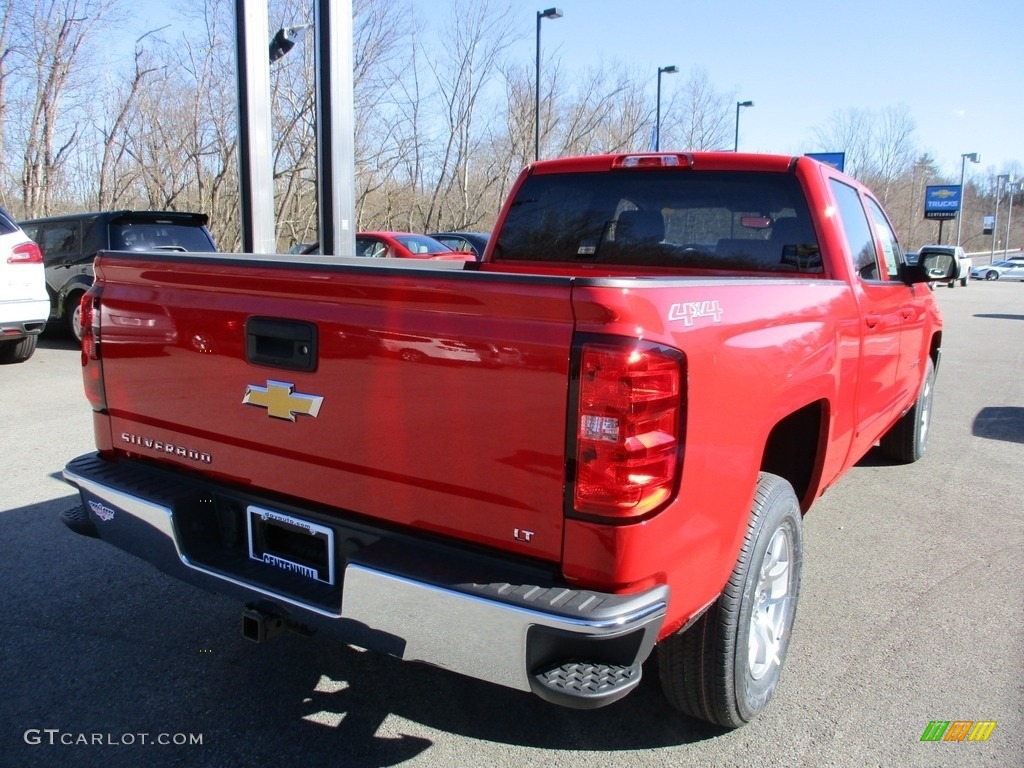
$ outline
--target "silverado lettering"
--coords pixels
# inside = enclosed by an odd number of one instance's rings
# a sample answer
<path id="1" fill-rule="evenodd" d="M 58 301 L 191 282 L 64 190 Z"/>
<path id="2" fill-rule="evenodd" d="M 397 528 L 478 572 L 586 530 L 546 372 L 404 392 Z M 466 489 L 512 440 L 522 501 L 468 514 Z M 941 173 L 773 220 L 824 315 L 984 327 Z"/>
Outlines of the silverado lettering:
<path id="1" fill-rule="evenodd" d="M 96 282 L 81 305 L 83 378 L 95 421 L 96 452 L 69 461 L 63 477 L 81 491 L 87 514 L 62 518 L 76 533 L 98 536 L 184 580 L 238 598 L 244 637 L 262 642 L 282 627 L 324 635 L 538 695 L 549 702 L 579 708 L 605 706 L 635 689 L 652 651 L 667 702 L 682 713 L 728 727 L 742 726 L 763 711 L 775 691 L 790 642 L 804 556 L 802 519 L 817 498 L 875 445 L 895 462 L 910 463 L 924 455 L 942 338 L 941 318 L 927 283 L 956 275 L 955 258 L 936 250 L 909 266 L 879 200 L 859 182 L 812 158 L 726 153 L 655 153 L 560 159 L 534 163 L 523 171 L 499 214 L 482 262 L 381 264 L 348 256 L 282 257 L 111 251 L 96 258 Z M 166 333 L 139 335 L 130 318 L 157 310 Z M 141 436 L 160 423 L 161 440 Z"/>
<path id="2" fill-rule="evenodd" d="M 154 451 L 167 453 L 208 464 L 213 463 L 211 454 L 161 441 L 125 432 L 120 435 L 122 442 L 146 448 Z"/>

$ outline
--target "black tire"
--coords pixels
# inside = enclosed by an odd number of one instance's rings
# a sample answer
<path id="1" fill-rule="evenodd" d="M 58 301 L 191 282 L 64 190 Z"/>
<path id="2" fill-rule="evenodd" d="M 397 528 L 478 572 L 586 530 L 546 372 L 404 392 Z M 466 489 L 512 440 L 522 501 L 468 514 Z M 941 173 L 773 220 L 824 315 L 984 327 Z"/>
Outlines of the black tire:
<path id="1" fill-rule="evenodd" d="M 746 537 L 733 572 L 720 597 L 693 625 L 662 640 L 657 647 L 658 668 L 663 693 L 671 705 L 685 714 L 726 728 L 737 728 L 749 722 L 766 708 L 777 686 L 788 647 L 797 604 L 802 556 L 802 518 L 799 504 L 791 484 L 774 474 L 760 473 Z M 774 572 L 773 583 L 766 586 L 763 581 Z"/>
<path id="2" fill-rule="evenodd" d="M 11 340 L 0 342 L 0 364 L 7 364 L 23 362 L 31 358 L 37 346 L 38 335 L 29 335 L 17 340 Z"/>
<path id="3" fill-rule="evenodd" d="M 968 286 L 968 277 L 964 277 L 960 279 L 960 284 L 963 288 Z"/>
<path id="4" fill-rule="evenodd" d="M 81 290 L 67 295 L 64 301 L 64 307 L 63 316 L 66 330 L 77 342 L 81 343 L 82 339 L 82 331 L 80 321 L 80 306 L 83 293 Z"/>
<path id="5" fill-rule="evenodd" d="M 999 273 L 994 270 L 989 270 L 985 276 L 985 280 L 989 281 L 994 280 L 999 280 Z"/>
<path id="6" fill-rule="evenodd" d="M 399 354 L 400 359 L 406 362 L 417 363 L 425 362 L 428 358 L 427 354 L 419 350 L 405 348 L 401 350 Z"/>
<path id="7" fill-rule="evenodd" d="M 897 421 L 881 439 L 880 446 L 883 453 L 891 459 L 899 463 L 906 464 L 913 463 L 922 458 L 926 451 L 928 438 L 935 378 L 934 364 L 930 356 L 927 361 L 925 377 L 915 404 L 906 414 Z"/>

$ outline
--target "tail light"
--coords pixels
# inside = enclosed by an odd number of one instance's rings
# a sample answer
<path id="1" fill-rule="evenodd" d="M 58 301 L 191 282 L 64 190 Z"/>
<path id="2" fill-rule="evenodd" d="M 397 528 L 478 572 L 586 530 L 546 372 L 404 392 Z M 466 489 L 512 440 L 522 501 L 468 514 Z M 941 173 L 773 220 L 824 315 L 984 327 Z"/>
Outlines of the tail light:
<path id="1" fill-rule="evenodd" d="M 81 299 L 82 350 L 81 355 L 85 393 L 94 410 L 101 411 L 106 409 L 105 393 L 101 358 L 100 331 L 100 296 L 94 287 L 84 294 Z"/>
<path id="2" fill-rule="evenodd" d="M 630 521 L 657 512 L 674 497 L 677 490 L 682 458 L 681 435 L 683 419 L 684 358 L 678 351 L 650 344 L 585 342 L 580 349 L 578 368 L 578 403 L 575 430 L 575 477 L 572 508 L 577 514 Z"/>
<path id="3" fill-rule="evenodd" d="M 43 264 L 42 252 L 35 242 L 29 241 L 18 245 L 13 248 L 11 253 L 7 258 L 7 264 Z"/>

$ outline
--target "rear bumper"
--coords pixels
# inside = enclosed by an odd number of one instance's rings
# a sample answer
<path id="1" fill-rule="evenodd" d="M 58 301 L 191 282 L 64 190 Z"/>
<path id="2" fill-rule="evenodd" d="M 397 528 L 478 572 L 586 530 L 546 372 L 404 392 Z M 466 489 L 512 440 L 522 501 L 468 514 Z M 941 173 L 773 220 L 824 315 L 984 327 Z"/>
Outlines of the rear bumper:
<path id="1" fill-rule="evenodd" d="M 49 300 L 4 301 L 0 301 L 0 338 L 18 338 L 41 333 L 49 316 Z"/>
<path id="2" fill-rule="evenodd" d="M 558 581 L 556 574 L 538 567 L 447 542 L 416 537 L 338 517 L 337 511 L 300 508 L 210 484 L 197 478 L 130 461 L 109 462 L 89 454 L 67 464 L 64 479 L 80 490 L 85 514 L 72 527 L 76 532 L 94 535 L 153 564 L 176 578 L 250 603 L 273 604 L 288 619 L 350 643 L 405 659 L 425 662 L 492 683 L 537 694 L 556 703 L 583 708 L 599 706 L 619 699 L 639 684 L 641 665 L 652 649 L 665 616 L 669 588 L 662 586 L 635 594 L 617 595 L 573 588 Z M 319 584 L 249 557 L 245 530 L 240 530 L 230 509 L 256 503 L 333 530 L 338 574 L 333 585 Z"/>

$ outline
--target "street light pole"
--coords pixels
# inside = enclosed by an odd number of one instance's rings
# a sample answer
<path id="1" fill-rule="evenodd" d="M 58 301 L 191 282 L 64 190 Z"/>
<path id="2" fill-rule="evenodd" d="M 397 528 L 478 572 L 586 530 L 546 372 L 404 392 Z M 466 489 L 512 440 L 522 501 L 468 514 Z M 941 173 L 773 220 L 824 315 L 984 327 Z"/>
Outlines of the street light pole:
<path id="1" fill-rule="evenodd" d="M 656 120 L 655 133 L 655 151 L 660 151 L 660 146 L 661 94 L 661 77 L 662 73 L 678 73 L 678 68 L 674 65 L 670 65 L 665 67 L 659 67 L 657 74 Z"/>
<path id="2" fill-rule="evenodd" d="M 1004 241 L 1004 250 L 1003 255 L 1005 260 L 1007 255 L 1008 245 L 1010 236 L 1012 216 L 1013 200 L 1014 195 L 1021 190 L 1024 186 L 1021 182 L 1007 184 L 1007 194 L 1009 198 L 1009 204 L 1007 221 L 1006 234 Z"/>
<path id="3" fill-rule="evenodd" d="M 975 152 L 973 153 L 966 153 L 962 154 L 962 161 L 960 187 L 960 209 L 957 215 L 957 234 L 956 245 L 960 246 L 961 242 L 962 220 L 965 200 L 964 192 L 965 170 L 966 161 L 969 160 L 973 163 L 980 163 L 981 157 L 979 153 Z"/>
<path id="4" fill-rule="evenodd" d="M 992 231 L 992 241 L 990 253 L 990 265 L 994 259 L 994 255 L 997 241 L 998 227 L 998 215 L 1000 199 L 1000 194 L 1004 185 L 1009 183 L 1011 178 L 1009 174 L 1001 174 L 996 176 L 996 200 Z"/>
<path id="5" fill-rule="evenodd" d="M 754 106 L 754 101 L 747 101 L 737 102 L 736 107 L 735 133 L 734 148 L 734 152 L 738 152 L 739 123 L 740 109 L 744 107 L 750 107 Z"/>
<path id="6" fill-rule="evenodd" d="M 535 160 L 539 159 L 540 113 L 540 57 L 541 23 L 543 18 L 554 19 L 560 18 L 564 15 L 561 10 L 557 8 L 550 8 L 543 11 L 538 11 L 536 15 L 536 53 L 535 72 L 536 76 L 535 89 Z"/>

